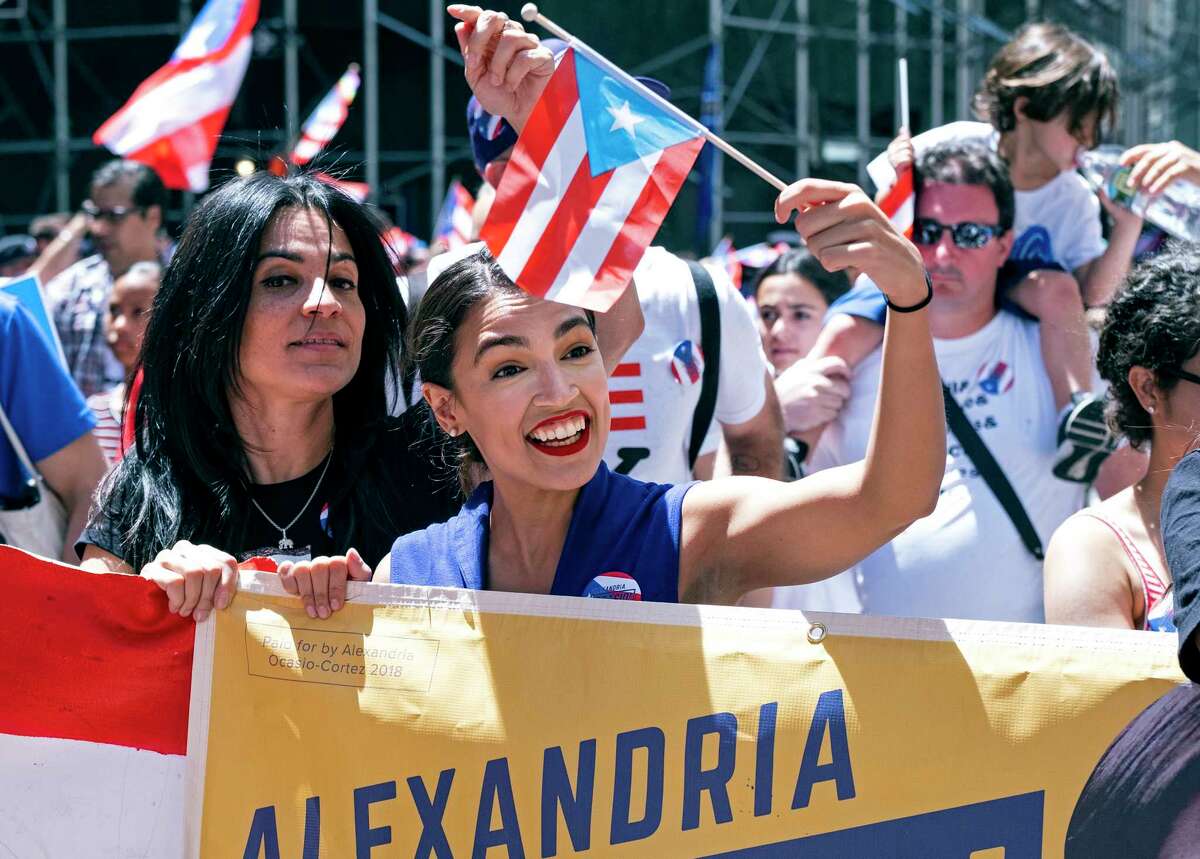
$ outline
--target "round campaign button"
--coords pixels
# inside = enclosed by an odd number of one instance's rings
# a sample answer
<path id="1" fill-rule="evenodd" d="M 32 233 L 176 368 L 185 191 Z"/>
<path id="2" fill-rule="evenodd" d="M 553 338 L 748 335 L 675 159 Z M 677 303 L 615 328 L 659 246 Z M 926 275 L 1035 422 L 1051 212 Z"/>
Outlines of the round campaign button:
<path id="1" fill-rule="evenodd" d="M 592 598 L 631 600 L 640 601 L 642 597 L 641 588 L 635 579 L 627 573 L 614 571 L 601 574 L 592 579 L 584 589 L 582 596 Z"/>

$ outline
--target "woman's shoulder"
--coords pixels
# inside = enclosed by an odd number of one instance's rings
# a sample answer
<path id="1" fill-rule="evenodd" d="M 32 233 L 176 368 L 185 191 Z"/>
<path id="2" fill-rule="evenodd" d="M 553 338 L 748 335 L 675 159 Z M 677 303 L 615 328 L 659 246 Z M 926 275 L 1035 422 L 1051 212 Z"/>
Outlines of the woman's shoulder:
<path id="1" fill-rule="evenodd" d="M 696 482 L 670 484 L 646 482 L 630 476 L 611 471 L 606 464 L 602 463 L 593 481 L 599 491 L 597 501 L 606 506 L 637 508 L 664 506 L 677 509 L 682 503 L 683 498 Z"/>
<path id="2" fill-rule="evenodd" d="M 1048 549 L 1047 566 L 1053 568 L 1055 558 L 1066 559 L 1071 566 L 1078 566 L 1080 560 L 1086 559 L 1088 568 L 1093 569 L 1104 567 L 1126 567 L 1127 553 L 1123 544 L 1130 538 L 1124 520 L 1124 511 L 1117 496 L 1095 505 L 1078 510 L 1062 522 L 1052 535 Z"/>
<path id="3" fill-rule="evenodd" d="M 483 554 L 486 550 L 486 535 L 490 495 L 486 486 L 481 486 L 455 515 L 446 520 L 400 536 L 394 542 L 388 557 L 390 572 L 389 581 L 398 584 L 411 584 L 438 587 L 482 587 Z"/>

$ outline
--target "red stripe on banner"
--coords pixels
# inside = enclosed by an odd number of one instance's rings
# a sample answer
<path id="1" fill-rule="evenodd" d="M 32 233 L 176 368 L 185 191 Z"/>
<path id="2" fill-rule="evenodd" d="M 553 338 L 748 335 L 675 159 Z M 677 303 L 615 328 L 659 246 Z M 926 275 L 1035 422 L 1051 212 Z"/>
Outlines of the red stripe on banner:
<path id="1" fill-rule="evenodd" d="M 94 574 L 41 559 L 13 548 L 0 546 L 0 573 L 6 586 L 0 607 L 0 733 L 105 743 L 178 755 L 186 754 L 195 622 L 168 613 L 166 596 L 155 584 L 134 575 Z"/>
<path id="2" fill-rule="evenodd" d="M 611 417 L 610 422 L 610 431 L 642 430 L 646 428 L 646 421 L 644 416 L 635 416 L 633 417 Z"/>
<path id="3" fill-rule="evenodd" d="M 165 136 L 157 139 L 141 149 L 128 153 L 125 158 L 145 164 L 153 169 L 168 188 L 184 190 L 190 189 L 186 171 L 197 164 L 210 165 L 216 146 L 231 108 L 227 106 Z"/>
<path id="4" fill-rule="evenodd" d="M 569 49 L 558 65 L 518 139 L 495 195 L 493 203 L 479 236 L 485 242 L 493 256 L 498 257 L 506 244 L 537 185 L 541 168 L 577 103 L 578 95 L 573 51 Z"/>
<path id="5" fill-rule="evenodd" d="M 612 373 L 611 377 L 635 377 L 641 375 L 641 368 L 640 363 L 634 362 L 628 363 L 619 363 Z"/>
<path id="6" fill-rule="evenodd" d="M 580 303 L 590 309 L 607 310 L 630 283 L 633 272 L 656 233 L 705 142 L 701 136 L 665 149 L 599 270 L 593 284 Z"/>
<path id="7" fill-rule="evenodd" d="M 633 404 L 642 403 L 644 399 L 642 390 L 610 390 L 609 397 L 611 404 Z"/>
<path id="8" fill-rule="evenodd" d="M 590 159 L 585 155 L 568 186 L 558 201 L 555 211 L 520 273 L 517 285 L 535 296 L 543 296 L 554 283 L 580 235 L 588 225 L 589 217 L 614 174 L 612 170 L 595 177 L 591 176 Z"/>

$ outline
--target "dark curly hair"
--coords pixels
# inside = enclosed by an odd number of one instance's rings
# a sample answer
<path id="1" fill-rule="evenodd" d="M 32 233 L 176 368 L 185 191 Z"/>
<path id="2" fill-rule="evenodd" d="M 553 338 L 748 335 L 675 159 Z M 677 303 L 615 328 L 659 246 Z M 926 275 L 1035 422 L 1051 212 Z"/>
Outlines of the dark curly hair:
<path id="1" fill-rule="evenodd" d="M 1106 55 L 1063 25 L 1048 23 L 1034 23 L 1024 27 L 994 56 L 974 98 L 975 114 L 1002 133 L 1013 130 L 1016 124 L 1015 105 L 1018 98 L 1028 98 L 1024 113 L 1033 120 L 1049 121 L 1065 111 L 1069 114 L 1069 131 L 1078 136 L 1087 117 L 1093 114 L 1097 116 L 1096 139 L 1086 142 L 1088 146 L 1099 145 L 1104 131 L 1115 124 L 1119 94 L 1117 76 Z"/>
<path id="2" fill-rule="evenodd" d="M 1109 306 L 1099 340 L 1098 363 L 1101 376 L 1108 382 L 1108 419 L 1113 428 L 1126 436 L 1135 449 L 1151 438 L 1151 420 L 1128 382 L 1129 370 L 1136 365 L 1154 371 L 1157 386 L 1164 391 L 1173 388 L 1179 381 L 1168 372 L 1178 368 L 1195 354 L 1200 344 L 1200 245 L 1172 244 L 1163 252 L 1135 268 Z"/>

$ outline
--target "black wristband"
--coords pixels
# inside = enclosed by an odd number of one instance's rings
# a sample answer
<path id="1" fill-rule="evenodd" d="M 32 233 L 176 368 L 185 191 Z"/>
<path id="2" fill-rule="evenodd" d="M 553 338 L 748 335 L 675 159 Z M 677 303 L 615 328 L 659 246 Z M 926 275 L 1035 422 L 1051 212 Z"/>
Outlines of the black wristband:
<path id="1" fill-rule="evenodd" d="M 927 271 L 923 271 L 927 288 L 927 293 L 925 297 L 916 304 L 904 307 L 895 304 L 885 295 L 885 302 L 890 310 L 900 313 L 911 313 L 922 309 L 930 303 L 933 297 L 933 290 L 930 276 Z"/>

